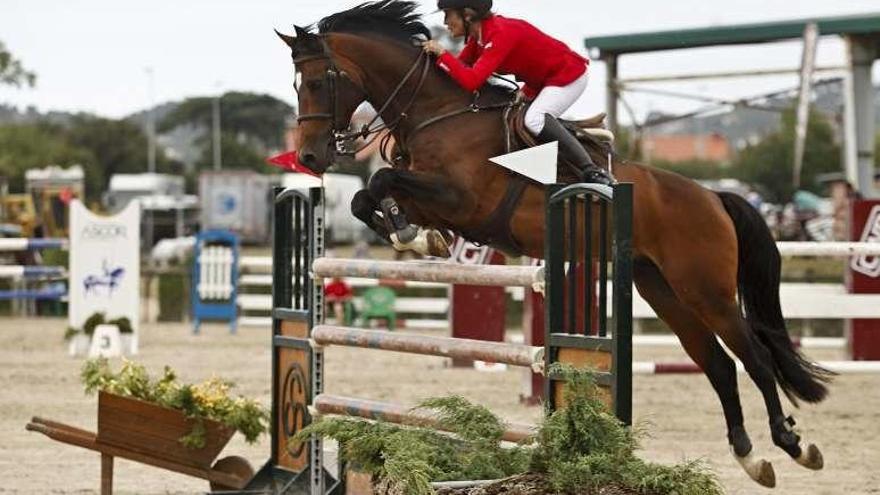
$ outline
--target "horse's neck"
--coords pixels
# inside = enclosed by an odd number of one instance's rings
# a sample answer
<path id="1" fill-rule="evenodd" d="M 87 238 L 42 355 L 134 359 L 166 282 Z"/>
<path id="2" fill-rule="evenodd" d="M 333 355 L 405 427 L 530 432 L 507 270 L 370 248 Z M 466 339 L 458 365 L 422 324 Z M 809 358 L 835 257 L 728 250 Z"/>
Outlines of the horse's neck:
<path id="1" fill-rule="evenodd" d="M 395 91 L 413 67 L 418 57 L 417 52 L 374 40 L 369 40 L 356 48 L 350 45 L 350 52 L 346 54 L 358 67 L 363 78 L 368 101 L 378 112 L 387 104 L 381 115 L 384 122 L 389 123 L 396 122 L 403 113 L 407 117 L 399 121 L 397 133 L 407 134 L 420 123 L 442 112 L 448 108 L 464 108 L 468 103 L 466 96 L 442 79 L 442 75 L 432 66 L 428 67 L 423 82 L 424 64 L 433 65 L 433 60 L 420 57 L 418 65 L 395 96 Z M 413 94 L 417 89 L 419 94 Z"/>

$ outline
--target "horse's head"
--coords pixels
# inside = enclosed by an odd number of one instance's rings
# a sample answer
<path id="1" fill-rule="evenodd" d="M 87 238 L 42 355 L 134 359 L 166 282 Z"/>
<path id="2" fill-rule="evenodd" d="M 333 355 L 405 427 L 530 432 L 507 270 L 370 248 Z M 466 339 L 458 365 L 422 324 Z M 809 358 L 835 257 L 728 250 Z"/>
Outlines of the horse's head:
<path id="1" fill-rule="evenodd" d="M 341 134 L 348 129 L 352 116 L 357 108 L 366 99 L 363 91 L 352 81 L 351 76 L 334 58 L 322 36 L 309 32 L 305 29 L 296 26 L 296 37 L 278 33 L 279 37 L 290 47 L 295 67 L 295 80 L 294 87 L 298 95 L 298 153 L 300 162 L 313 171 L 320 174 L 333 164 Z"/>

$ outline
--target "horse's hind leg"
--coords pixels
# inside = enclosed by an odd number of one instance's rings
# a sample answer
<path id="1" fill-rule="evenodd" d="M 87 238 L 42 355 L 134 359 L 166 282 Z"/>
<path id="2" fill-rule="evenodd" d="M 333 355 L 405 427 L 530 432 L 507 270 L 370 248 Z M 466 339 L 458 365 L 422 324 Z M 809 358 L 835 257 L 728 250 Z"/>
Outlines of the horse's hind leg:
<path id="1" fill-rule="evenodd" d="M 800 464 L 811 469 L 821 469 L 823 465 L 822 455 L 817 447 L 811 444 L 805 449 L 800 446 L 801 438 L 793 429 L 793 424 L 784 414 L 777 388 L 774 357 L 743 316 L 734 296 L 735 288 L 726 286 L 731 282 L 722 279 L 724 273 L 701 270 L 698 274 L 689 272 L 679 265 L 664 271 L 674 291 L 683 303 L 692 310 L 707 327 L 713 330 L 727 347 L 743 364 L 746 371 L 762 394 L 768 414 L 771 433 L 774 444 L 781 448 Z M 709 266 L 695 261 L 691 260 L 694 266 Z M 686 278 L 681 274 L 690 274 Z"/>
<path id="2" fill-rule="evenodd" d="M 736 366 L 718 342 L 712 332 L 692 311 L 682 304 L 656 266 L 652 262 L 643 259 L 636 261 L 634 268 L 634 279 L 637 289 L 658 315 L 677 335 L 687 353 L 706 375 L 720 400 L 726 421 L 728 440 L 732 453 L 749 475 L 753 479 L 764 486 L 771 487 L 775 485 L 775 475 L 771 463 L 765 460 L 755 458 L 752 453 L 752 445 L 744 426 L 744 419 L 737 386 Z"/>

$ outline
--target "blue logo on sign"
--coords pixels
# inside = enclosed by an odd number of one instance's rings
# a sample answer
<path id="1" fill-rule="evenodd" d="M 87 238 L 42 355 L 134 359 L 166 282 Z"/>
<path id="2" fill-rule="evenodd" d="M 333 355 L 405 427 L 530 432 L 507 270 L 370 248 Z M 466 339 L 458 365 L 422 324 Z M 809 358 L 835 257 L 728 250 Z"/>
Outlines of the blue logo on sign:
<path id="1" fill-rule="evenodd" d="M 217 206 L 220 214 L 228 214 L 234 211 L 237 207 L 237 203 L 236 199 L 233 195 L 229 194 L 223 194 L 218 197 Z"/>

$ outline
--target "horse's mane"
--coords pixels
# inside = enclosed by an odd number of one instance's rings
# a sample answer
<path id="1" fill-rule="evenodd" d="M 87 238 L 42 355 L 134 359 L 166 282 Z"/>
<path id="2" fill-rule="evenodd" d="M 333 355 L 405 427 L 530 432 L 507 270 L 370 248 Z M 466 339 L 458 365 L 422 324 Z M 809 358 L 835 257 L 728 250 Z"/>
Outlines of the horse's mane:
<path id="1" fill-rule="evenodd" d="M 364 3 L 345 11 L 333 14 L 317 22 L 317 29 L 320 34 L 339 32 L 366 34 L 377 34 L 409 44 L 413 38 L 422 35 L 427 39 L 431 38 L 430 30 L 422 23 L 421 16 L 416 11 L 418 4 L 412 1 L 404 0 L 378 0 Z"/>
<path id="2" fill-rule="evenodd" d="M 416 12 L 418 6 L 417 2 L 406 0 L 377 0 L 363 3 L 348 10 L 336 13 L 322 19 L 316 25 L 309 28 L 312 32 L 316 29 L 319 34 L 336 33 L 348 33 L 366 35 L 374 34 L 402 42 L 410 46 L 413 38 L 423 36 L 427 39 L 431 39 L 431 32 L 421 20 L 421 15 Z M 483 93 L 493 102 L 509 99 L 512 92 L 510 87 L 491 81 L 483 89 Z"/>

